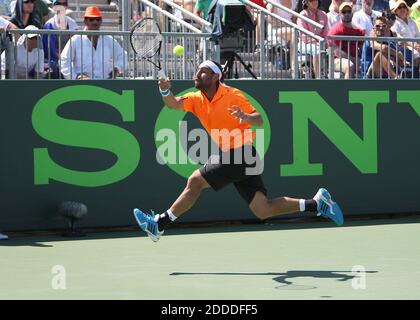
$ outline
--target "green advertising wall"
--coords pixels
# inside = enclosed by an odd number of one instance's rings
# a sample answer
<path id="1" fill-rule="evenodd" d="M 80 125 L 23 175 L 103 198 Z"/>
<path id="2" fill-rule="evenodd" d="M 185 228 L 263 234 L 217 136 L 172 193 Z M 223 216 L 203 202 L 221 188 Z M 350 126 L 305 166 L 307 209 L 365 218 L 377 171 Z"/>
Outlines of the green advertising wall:
<path id="1" fill-rule="evenodd" d="M 80 225 L 87 227 L 118 226 L 133 225 L 132 209 L 137 207 L 158 212 L 166 210 L 184 188 L 188 174 L 201 165 L 196 163 L 162 165 L 157 162 L 157 148 L 167 141 L 156 141 L 156 137 L 172 127 L 177 135 L 166 139 L 176 139 L 201 126 L 194 116 L 164 107 L 155 81 L 93 81 L 83 82 L 61 81 L 0 81 L 1 125 L 0 187 L 1 191 L 0 231 L 61 228 L 65 222 L 56 214 L 59 202 L 70 200 L 84 202 L 90 210 Z M 284 195 L 301 198 L 311 198 L 321 186 L 327 188 L 342 208 L 345 215 L 420 212 L 420 83 L 412 81 L 232 81 L 227 83 L 243 90 L 264 117 L 264 179 L 270 197 Z M 230 186 L 217 193 L 209 189 L 204 191 L 196 206 L 178 221 L 185 222 L 255 219 L 234 187 Z M 173 92 L 179 93 L 194 89 L 191 81 L 173 81 Z M 185 150 L 195 144 L 191 141 L 185 146 L 180 142 L 176 156 L 180 163 L 187 160 Z M 188 127 L 178 132 L 180 120 L 185 120 Z"/>

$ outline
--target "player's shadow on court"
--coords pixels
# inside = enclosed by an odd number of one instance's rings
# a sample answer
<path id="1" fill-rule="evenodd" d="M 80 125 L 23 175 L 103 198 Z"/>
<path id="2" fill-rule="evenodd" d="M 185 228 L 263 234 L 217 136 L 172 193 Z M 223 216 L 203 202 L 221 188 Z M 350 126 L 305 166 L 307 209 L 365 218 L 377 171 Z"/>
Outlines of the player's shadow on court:
<path id="1" fill-rule="evenodd" d="M 174 276 L 202 275 L 219 276 L 275 276 L 271 278 L 279 284 L 275 289 L 296 290 L 306 290 L 315 289 L 318 287 L 311 285 L 303 285 L 297 284 L 298 279 L 312 277 L 310 278 L 323 279 L 336 279 L 337 281 L 344 282 L 349 281 L 359 276 L 358 272 L 346 271 L 337 271 L 315 270 L 291 270 L 284 273 L 266 272 L 267 273 L 249 272 L 216 272 L 212 273 L 210 272 L 204 273 L 174 272 L 169 275 Z M 379 271 L 363 271 L 364 274 L 369 274 L 376 273 Z"/>

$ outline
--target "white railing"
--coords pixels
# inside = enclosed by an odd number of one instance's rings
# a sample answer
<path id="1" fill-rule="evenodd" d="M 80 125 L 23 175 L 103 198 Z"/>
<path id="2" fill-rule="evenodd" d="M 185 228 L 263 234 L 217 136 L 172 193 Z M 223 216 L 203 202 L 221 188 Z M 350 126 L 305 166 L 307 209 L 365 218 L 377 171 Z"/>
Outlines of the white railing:
<path id="1" fill-rule="evenodd" d="M 11 37 L 6 37 L 7 41 L 6 48 L 2 54 L 1 73 L 3 79 L 74 79 L 76 67 L 79 74 L 87 74 L 90 79 L 114 79 L 112 72 L 116 66 L 122 74 L 117 75 L 117 79 L 155 79 L 157 73 L 154 65 L 137 57 L 131 47 L 129 39 L 130 31 L 100 31 L 66 30 L 10 30 Z M 209 57 L 211 47 L 208 39 L 211 34 L 201 33 L 173 33 L 162 32 L 163 38 L 161 53 L 161 62 L 168 76 L 172 79 L 191 79 L 199 63 Z M 19 42 L 18 38 L 21 34 L 25 35 L 30 33 L 39 35 L 36 39 L 35 49 L 30 52 L 23 48 L 28 47 L 28 39 Z M 182 56 L 174 56 L 172 48 L 178 44 L 184 46 L 186 53 Z M 87 37 L 98 36 L 96 49 L 87 41 Z M 26 56 L 17 55 L 18 46 L 22 50 L 26 50 Z M 58 57 L 53 59 L 53 54 L 56 50 L 62 54 Z M 63 58 L 63 50 L 69 53 Z M 66 42 L 62 39 L 73 38 Z M 64 68 L 67 72 L 62 75 Z M 84 41 L 79 40 L 81 35 Z"/>

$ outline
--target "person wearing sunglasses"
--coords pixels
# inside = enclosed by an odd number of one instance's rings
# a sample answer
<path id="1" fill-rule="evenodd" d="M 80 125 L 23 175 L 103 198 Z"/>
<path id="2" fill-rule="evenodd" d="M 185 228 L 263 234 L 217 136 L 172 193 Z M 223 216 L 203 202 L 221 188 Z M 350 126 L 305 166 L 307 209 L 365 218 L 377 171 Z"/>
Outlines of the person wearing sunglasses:
<path id="1" fill-rule="evenodd" d="M 405 65 L 405 59 L 402 50 L 397 50 L 394 42 L 387 40 L 382 40 L 379 38 L 387 37 L 391 37 L 389 29 L 389 24 L 386 18 L 382 16 L 375 18 L 373 31 L 377 40 L 371 41 L 366 41 L 362 51 L 362 66 L 366 72 L 365 77 L 368 78 L 397 79 L 398 75 L 397 69 L 398 70 Z"/>
<path id="2" fill-rule="evenodd" d="M 46 64 L 48 65 L 49 71 L 47 78 L 58 79 L 63 77 L 60 72 L 58 59 L 67 42 L 68 42 L 71 36 L 69 35 L 46 34 L 42 35 L 42 39 L 44 50 L 44 59 Z M 79 28 L 76 21 L 66 15 L 66 11 L 68 7 L 68 3 L 67 0 L 52 0 L 52 8 L 55 14 L 55 15 L 45 23 L 43 29 L 50 30 L 75 30 Z"/>
<path id="3" fill-rule="evenodd" d="M 42 0 L 14 0 L 10 2 L 10 7 L 12 14 L 11 18 L 9 20 L 21 29 L 23 29 L 29 25 L 33 25 L 41 29 L 43 25 L 48 18 L 50 12 L 47 4 Z"/>
<path id="4" fill-rule="evenodd" d="M 395 33 L 398 38 L 419 38 L 419 40 L 417 41 L 400 42 L 400 45 L 406 47 L 406 51 L 407 50 L 411 51 L 413 58 L 412 64 L 416 67 L 418 67 L 420 63 L 420 31 L 416 24 L 414 20 L 410 18 L 410 8 L 404 0 L 398 0 L 393 7 L 392 11 L 396 16 L 396 20 L 394 24 L 391 29 Z"/>
<path id="5" fill-rule="evenodd" d="M 127 59 L 126 54 L 115 37 L 107 35 L 75 35 L 68 41 L 61 54 L 61 71 L 66 79 L 105 79 L 116 78 L 122 74 L 124 66 L 127 66 Z M 102 15 L 98 7 L 94 6 L 87 8 L 84 15 L 85 31 L 99 31 L 102 23 Z"/>
<path id="6" fill-rule="evenodd" d="M 334 70 L 343 74 L 345 79 L 354 78 L 357 70 L 360 66 L 360 52 L 363 45 L 364 41 L 348 40 L 335 40 L 328 40 L 328 45 L 334 50 Z M 364 36 L 365 34 L 364 30 L 356 26 L 352 22 L 353 14 L 352 9 L 354 5 L 350 2 L 343 2 L 339 8 L 341 22 L 337 24 L 329 31 L 328 36 Z"/>
<path id="7" fill-rule="evenodd" d="M 42 26 L 42 17 L 38 15 L 34 9 L 36 0 L 17 0 L 15 6 L 11 6 L 13 10 L 12 11 L 12 17 L 8 20 L 14 24 L 20 29 L 26 29 L 24 28 L 30 25 L 33 25 L 39 28 L 43 27 Z"/>

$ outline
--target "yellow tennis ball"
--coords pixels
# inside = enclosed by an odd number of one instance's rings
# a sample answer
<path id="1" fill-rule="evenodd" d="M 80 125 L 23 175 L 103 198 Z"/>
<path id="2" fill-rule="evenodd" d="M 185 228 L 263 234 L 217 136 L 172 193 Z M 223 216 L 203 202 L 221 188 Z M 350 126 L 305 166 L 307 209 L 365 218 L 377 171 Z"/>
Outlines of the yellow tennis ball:
<path id="1" fill-rule="evenodd" d="M 173 54 L 177 56 L 182 56 L 184 53 L 184 47 L 180 45 L 176 45 L 173 49 Z"/>

